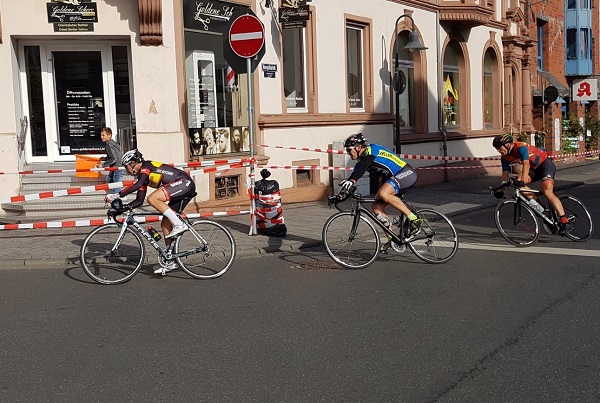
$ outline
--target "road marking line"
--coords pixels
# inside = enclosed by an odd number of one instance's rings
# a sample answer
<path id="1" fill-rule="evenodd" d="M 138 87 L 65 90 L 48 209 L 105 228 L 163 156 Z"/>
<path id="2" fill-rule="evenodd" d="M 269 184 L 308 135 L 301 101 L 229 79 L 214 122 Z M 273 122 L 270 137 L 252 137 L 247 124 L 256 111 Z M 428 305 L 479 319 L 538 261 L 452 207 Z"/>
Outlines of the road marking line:
<path id="1" fill-rule="evenodd" d="M 506 245 L 507 246 L 490 244 L 478 244 L 462 243 L 458 246 L 462 249 L 487 250 L 498 251 L 505 251 L 529 253 L 533 253 L 555 255 L 562 255 L 586 257 L 600 257 L 600 251 L 596 250 L 576 249 L 564 249 L 552 247 L 542 247 L 536 246 L 519 248 L 514 246 Z"/>

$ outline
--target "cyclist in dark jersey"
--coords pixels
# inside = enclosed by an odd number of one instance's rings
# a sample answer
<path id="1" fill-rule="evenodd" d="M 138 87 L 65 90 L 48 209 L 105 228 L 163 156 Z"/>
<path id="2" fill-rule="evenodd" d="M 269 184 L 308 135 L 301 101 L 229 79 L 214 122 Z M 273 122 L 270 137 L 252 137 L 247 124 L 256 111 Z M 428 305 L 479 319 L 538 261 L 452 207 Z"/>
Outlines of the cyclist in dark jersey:
<path id="1" fill-rule="evenodd" d="M 523 187 L 530 183 L 541 180 L 542 186 L 541 192 L 546 196 L 548 200 L 559 216 L 560 221 L 559 226 L 559 232 L 562 236 L 572 230 L 572 226 L 566 217 L 563 206 L 559 198 L 553 192 L 556 167 L 552 160 L 548 156 L 544 150 L 527 144 L 522 142 L 514 142 L 511 134 L 497 135 L 493 140 L 493 147 L 502 155 L 501 159 L 502 169 L 502 181 L 506 183 L 509 179 L 510 169 L 510 164 L 514 162 L 521 162 L 522 166 L 522 171 L 518 174 L 516 186 Z M 496 198 L 502 198 L 504 195 L 504 190 L 495 193 Z"/>
<path id="2" fill-rule="evenodd" d="M 372 175 L 378 177 L 384 182 L 379 189 L 375 197 L 376 201 L 372 204 L 372 208 L 378 219 L 387 226 L 391 225 L 385 212 L 386 205 L 390 205 L 400 211 L 409 218 L 411 224 L 410 231 L 411 236 L 417 233 L 420 227 L 421 221 L 405 204 L 398 196 L 403 194 L 415 185 L 418 176 L 410 164 L 399 158 L 396 154 L 380 145 L 376 144 L 368 144 L 361 132 L 350 136 L 344 141 L 344 146 L 351 159 L 358 161 L 350 177 L 339 184 L 345 191 L 353 186 L 367 171 Z"/>
<path id="3" fill-rule="evenodd" d="M 185 231 L 188 227 L 177 215 L 171 206 L 178 204 L 185 197 L 195 192 L 195 184 L 192 179 L 186 172 L 162 163 L 154 161 L 145 161 L 139 151 L 135 149 L 125 153 L 122 158 L 122 164 L 129 174 L 138 177 L 133 184 L 117 193 L 107 195 L 105 199 L 109 202 L 117 198 L 122 197 L 137 191 L 136 199 L 126 206 L 133 208 L 141 207 L 146 196 L 148 186 L 158 189 L 148 196 L 147 200 L 149 204 L 160 212 L 165 218 L 160 222 L 167 246 L 170 242 L 170 238 Z M 185 208 L 185 204 L 180 207 Z"/>

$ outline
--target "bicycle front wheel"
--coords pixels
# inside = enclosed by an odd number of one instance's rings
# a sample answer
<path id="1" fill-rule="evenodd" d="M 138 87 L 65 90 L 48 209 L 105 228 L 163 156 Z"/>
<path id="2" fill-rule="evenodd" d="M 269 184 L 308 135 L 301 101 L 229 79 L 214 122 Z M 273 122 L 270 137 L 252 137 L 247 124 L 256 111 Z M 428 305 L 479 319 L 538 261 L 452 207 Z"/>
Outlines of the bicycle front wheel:
<path id="1" fill-rule="evenodd" d="M 380 241 L 377 231 L 372 223 L 361 215 L 353 232 L 353 226 L 355 219 L 355 214 L 351 212 L 341 212 L 333 215 L 325 222 L 322 232 L 322 241 L 329 256 L 337 263 L 344 267 L 351 269 L 361 269 L 366 267 L 372 263 L 377 257 L 380 245 Z"/>
<path id="2" fill-rule="evenodd" d="M 573 196 L 567 195 L 558 196 L 565 210 L 565 214 L 574 228 L 565 236 L 574 241 L 581 242 L 589 240 L 593 233 L 593 222 L 590 213 L 582 202 Z"/>
<path id="3" fill-rule="evenodd" d="M 510 243 L 519 247 L 525 247 L 533 245 L 537 241 L 539 234 L 539 225 L 535 214 L 529 206 L 521 203 L 520 208 L 520 214 L 517 213 L 519 201 L 511 200 L 504 200 L 496 206 L 494 217 L 496 226 L 501 235 Z"/>
<path id="4" fill-rule="evenodd" d="M 192 228 L 185 232 L 177 238 L 175 246 L 176 253 L 190 252 L 188 254 L 176 259 L 182 269 L 189 275 L 198 279 L 210 279 L 219 277 L 225 273 L 232 265 L 236 254 L 236 247 L 234 239 L 229 230 L 219 223 L 207 220 L 199 220 L 190 224 Z"/>
<path id="5" fill-rule="evenodd" d="M 423 220 L 418 231 L 414 236 L 412 240 L 408 242 L 408 246 L 415 255 L 425 262 L 437 264 L 446 262 L 452 259 L 458 250 L 459 244 L 458 236 L 454 226 L 448 217 L 432 209 L 417 210 L 416 215 Z"/>
<path id="6" fill-rule="evenodd" d="M 144 258 L 144 249 L 143 242 L 137 233 L 127 228 L 121 240 L 117 242 L 121 233 L 122 225 L 115 223 L 108 223 L 91 231 L 85 239 L 81 247 L 80 260 L 84 272 L 95 281 L 102 284 L 119 284 L 128 281 L 135 275 L 142 265 Z"/>

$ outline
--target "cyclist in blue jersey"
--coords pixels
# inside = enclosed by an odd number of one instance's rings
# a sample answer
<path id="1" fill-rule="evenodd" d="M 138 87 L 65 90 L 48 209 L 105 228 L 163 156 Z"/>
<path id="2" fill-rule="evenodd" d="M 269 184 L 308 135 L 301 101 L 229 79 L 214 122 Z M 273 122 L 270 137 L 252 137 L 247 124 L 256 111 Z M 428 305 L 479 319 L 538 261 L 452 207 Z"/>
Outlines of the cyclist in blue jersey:
<path id="1" fill-rule="evenodd" d="M 362 133 L 350 135 L 344 142 L 344 146 L 351 159 L 358 161 L 350 177 L 339 184 L 343 190 L 348 190 L 367 172 L 381 179 L 383 183 L 376 194 L 372 208 L 379 221 L 389 226 L 390 222 L 385 212 L 386 205 L 390 205 L 400 211 L 410 219 L 410 237 L 418 232 L 422 220 L 411 211 L 399 197 L 416 184 L 417 174 L 409 163 L 401 159 L 393 152 L 378 144 L 368 144 Z"/>

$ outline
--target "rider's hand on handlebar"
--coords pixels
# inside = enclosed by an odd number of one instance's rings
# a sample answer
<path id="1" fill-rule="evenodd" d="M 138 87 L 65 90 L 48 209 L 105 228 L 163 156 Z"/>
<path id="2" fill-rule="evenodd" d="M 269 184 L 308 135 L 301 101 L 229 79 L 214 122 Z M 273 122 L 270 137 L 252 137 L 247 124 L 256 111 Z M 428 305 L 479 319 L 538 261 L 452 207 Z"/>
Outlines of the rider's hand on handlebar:
<path id="1" fill-rule="evenodd" d="M 499 190 L 492 192 L 493 196 L 497 198 L 497 199 L 501 199 L 504 198 L 505 193 L 503 191 Z"/>
<path id="2" fill-rule="evenodd" d="M 343 191 L 348 192 L 354 185 L 354 181 L 348 179 L 341 182 L 340 182 L 339 186 L 341 187 Z"/>
<path id="3" fill-rule="evenodd" d="M 515 186 L 520 188 L 525 186 L 525 185 L 524 181 L 519 180 L 515 180 L 514 182 Z"/>
<path id="4" fill-rule="evenodd" d="M 115 200 L 119 199 L 120 197 L 118 193 L 110 193 L 105 196 L 105 201 L 109 203 L 111 203 Z"/>

